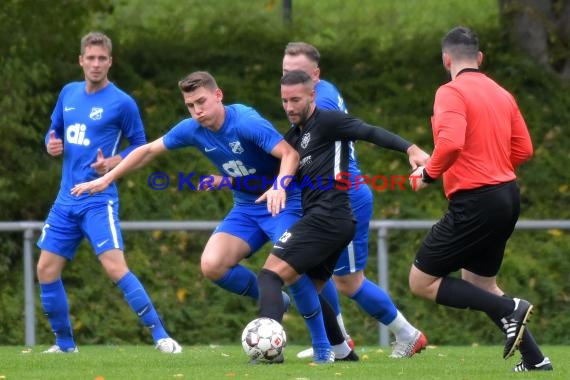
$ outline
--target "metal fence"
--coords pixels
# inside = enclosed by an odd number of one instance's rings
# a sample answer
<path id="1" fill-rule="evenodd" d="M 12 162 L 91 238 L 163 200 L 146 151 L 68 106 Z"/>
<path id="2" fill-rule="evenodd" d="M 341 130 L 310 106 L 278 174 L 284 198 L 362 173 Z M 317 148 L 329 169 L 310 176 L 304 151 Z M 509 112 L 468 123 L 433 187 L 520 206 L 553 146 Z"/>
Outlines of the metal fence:
<path id="1" fill-rule="evenodd" d="M 20 222 L 0 222 L 0 232 L 23 232 L 24 303 L 25 325 L 25 345 L 31 347 L 36 345 L 35 336 L 36 319 L 35 314 L 35 285 L 33 251 L 35 247 L 35 231 L 41 231 L 44 222 L 34 221 L 24 221 Z M 378 240 L 377 247 L 378 262 L 377 267 L 379 285 L 388 292 L 389 287 L 388 248 L 389 230 L 427 230 L 434 224 L 435 220 L 373 220 L 370 225 L 370 231 L 376 231 Z M 167 231 L 212 231 L 219 222 L 212 221 L 124 221 L 120 223 L 123 231 L 143 231 L 153 230 Z M 570 229 L 570 220 L 527 220 L 517 222 L 516 229 L 533 230 L 556 229 Z M 379 345 L 388 347 L 389 341 L 389 332 L 386 326 L 379 324 Z"/>

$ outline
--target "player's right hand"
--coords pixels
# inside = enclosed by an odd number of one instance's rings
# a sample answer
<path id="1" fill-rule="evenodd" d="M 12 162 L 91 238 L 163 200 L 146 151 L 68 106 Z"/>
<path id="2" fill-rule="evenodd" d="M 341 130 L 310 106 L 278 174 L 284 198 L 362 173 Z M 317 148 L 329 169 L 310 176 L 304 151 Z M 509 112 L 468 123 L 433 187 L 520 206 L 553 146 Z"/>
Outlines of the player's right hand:
<path id="1" fill-rule="evenodd" d="M 255 203 L 267 202 L 267 209 L 269 213 L 273 216 L 278 215 L 282 209 L 285 209 L 285 205 L 287 196 L 285 189 L 280 187 L 276 188 L 272 187 L 256 199 Z"/>
<path id="2" fill-rule="evenodd" d="M 55 131 L 56 130 L 51 130 L 49 133 L 49 137 L 48 142 L 46 145 L 47 152 L 52 156 L 58 156 L 62 154 L 63 152 L 63 143 L 62 139 L 56 138 Z"/>
<path id="3" fill-rule="evenodd" d="M 81 183 L 74 186 L 71 190 L 71 194 L 77 196 L 87 193 L 90 195 L 100 192 L 104 190 L 109 186 L 111 182 L 106 179 L 106 176 L 103 176 L 92 181 L 88 182 Z"/>
<path id="4" fill-rule="evenodd" d="M 206 191 L 215 190 L 219 187 L 224 177 L 220 175 L 211 174 L 213 175 L 206 176 L 201 178 L 200 181 L 198 188 L 198 191 Z"/>

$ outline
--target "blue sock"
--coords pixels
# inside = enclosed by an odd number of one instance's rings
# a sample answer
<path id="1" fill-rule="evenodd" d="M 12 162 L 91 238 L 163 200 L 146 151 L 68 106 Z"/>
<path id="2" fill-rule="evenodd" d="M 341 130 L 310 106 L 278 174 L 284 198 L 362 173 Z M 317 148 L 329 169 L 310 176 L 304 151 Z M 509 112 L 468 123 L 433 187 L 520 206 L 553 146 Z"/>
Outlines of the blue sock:
<path id="1" fill-rule="evenodd" d="M 118 286 L 122 291 L 126 300 L 133 311 L 135 311 L 142 323 L 149 328 L 155 342 L 160 339 L 169 337 L 168 333 L 165 330 L 163 324 L 154 307 L 148 295 L 143 286 L 138 279 L 132 272 L 127 272 L 117 283 Z"/>
<path id="2" fill-rule="evenodd" d="M 333 309 L 336 315 L 341 314 L 340 306 L 337 289 L 332 279 L 329 279 L 321 291 L 321 294 L 327 301 Z"/>
<path id="3" fill-rule="evenodd" d="M 257 277 L 253 271 L 241 265 L 236 265 L 227 271 L 222 278 L 213 282 L 222 288 L 236 294 L 250 297 L 256 300 L 259 298 L 259 291 L 257 283 Z"/>
<path id="4" fill-rule="evenodd" d="M 299 312 L 303 317 L 312 337 L 312 345 L 316 348 L 330 348 L 330 344 L 327 337 L 324 325 L 323 317 L 317 291 L 312 281 L 304 274 L 300 279 L 289 287 Z"/>
<path id="5" fill-rule="evenodd" d="M 62 280 L 59 279 L 54 282 L 46 284 L 40 284 L 40 298 L 43 310 L 56 337 L 56 344 L 64 351 L 76 347 L 73 337 L 73 333 L 70 321 L 69 312 L 68 300 Z"/>
<path id="6" fill-rule="evenodd" d="M 365 278 L 362 285 L 357 292 L 350 297 L 358 303 L 362 309 L 364 309 L 367 313 L 380 322 L 385 325 L 387 325 L 395 319 L 397 315 L 397 310 L 392 300 L 384 290 L 374 283 Z"/>

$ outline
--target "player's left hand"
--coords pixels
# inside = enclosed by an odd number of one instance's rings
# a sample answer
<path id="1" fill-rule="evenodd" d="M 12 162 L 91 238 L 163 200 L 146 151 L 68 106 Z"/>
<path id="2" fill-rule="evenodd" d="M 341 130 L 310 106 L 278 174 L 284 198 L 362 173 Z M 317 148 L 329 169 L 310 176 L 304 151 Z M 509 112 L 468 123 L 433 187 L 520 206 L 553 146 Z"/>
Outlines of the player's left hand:
<path id="1" fill-rule="evenodd" d="M 408 148 L 407 152 L 409 160 L 412 170 L 416 170 L 420 166 L 425 166 L 431 156 L 414 144 Z"/>
<path id="2" fill-rule="evenodd" d="M 272 187 L 259 197 L 254 203 L 259 203 L 267 201 L 267 210 L 273 215 L 271 216 L 276 216 L 281 210 L 285 208 L 286 199 L 287 195 L 285 189 L 280 187 L 276 188 Z"/>
<path id="3" fill-rule="evenodd" d="M 109 162 L 104 156 L 101 149 L 98 149 L 97 154 L 96 161 L 92 164 L 89 166 L 92 168 L 98 173 L 96 174 L 102 175 L 106 174 L 111 168 Z"/>
<path id="4" fill-rule="evenodd" d="M 71 190 L 71 195 L 79 196 L 85 193 L 89 193 L 91 195 L 100 192 L 104 190 L 109 186 L 110 182 L 104 176 L 89 182 L 86 182 L 75 185 Z"/>

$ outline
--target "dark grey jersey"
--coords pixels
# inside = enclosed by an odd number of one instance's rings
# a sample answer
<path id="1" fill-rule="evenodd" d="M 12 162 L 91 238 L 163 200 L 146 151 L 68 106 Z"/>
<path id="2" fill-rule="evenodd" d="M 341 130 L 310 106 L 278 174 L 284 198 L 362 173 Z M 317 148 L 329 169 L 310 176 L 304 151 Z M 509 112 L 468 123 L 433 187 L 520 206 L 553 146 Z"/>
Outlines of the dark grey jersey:
<path id="1" fill-rule="evenodd" d="M 304 125 L 294 125 L 284 138 L 299 152 L 300 160 L 296 183 L 302 190 L 302 201 L 304 214 L 315 212 L 337 217 L 346 217 L 352 215 L 346 184 L 342 179 L 346 177 L 348 171 L 349 149 L 349 141 L 365 140 L 384 148 L 405 152 L 413 144 L 382 128 L 369 125 L 358 119 L 339 111 L 315 109 L 313 113 Z"/>

